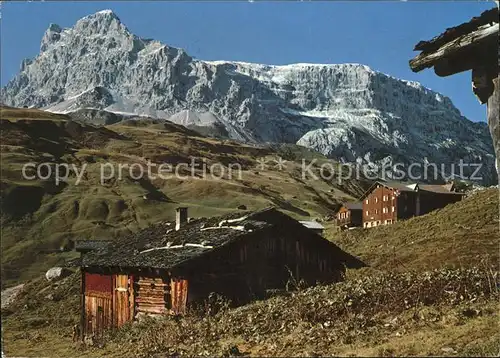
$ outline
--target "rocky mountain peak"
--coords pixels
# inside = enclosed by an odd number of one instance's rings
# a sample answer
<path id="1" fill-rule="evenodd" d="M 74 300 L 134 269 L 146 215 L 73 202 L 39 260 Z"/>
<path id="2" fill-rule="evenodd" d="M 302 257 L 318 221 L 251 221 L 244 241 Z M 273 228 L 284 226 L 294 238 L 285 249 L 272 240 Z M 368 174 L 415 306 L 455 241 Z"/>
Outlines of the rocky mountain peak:
<path id="1" fill-rule="evenodd" d="M 45 33 L 42 39 L 40 47 L 40 51 L 42 52 L 48 49 L 51 45 L 56 43 L 57 42 L 61 39 L 61 35 L 62 29 L 59 25 L 52 23 L 51 23 Z"/>
<path id="2" fill-rule="evenodd" d="M 48 28 L 47 31 L 58 33 L 59 33 L 63 30 L 62 29 L 59 25 L 54 23 L 50 23 Z"/>
<path id="3" fill-rule="evenodd" d="M 75 24 L 74 29 L 77 32 L 83 33 L 89 35 L 115 35 L 119 33 L 127 35 L 131 35 L 127 28 L 124 26 L 118 16 L 111 10 L 103 10 L 96 13 L 87 16 L 81 19 Z"/>
<path id="4" fill-rule="evenodd" d="M 132 34 L 112 11 L 104 10 L 80 19 L 72 28 L 66 29 L 51 24 L 41 43 L 42 52 L 35 58 L 23 62 L 20 73 L 1 90 L 2 100 L 6 105 L 40 107 L 56 112 L 66 113 L 84 108 L 169 119 L 177 123 L 198 126 L 217 127 L 217 133 L 227 132 L 229 137 L 241 141 L 298 143 L 341 161 L 368 163 L 395 161 L 409 162 L 427 160 L 438 164 L 456 162 L 461 159 L 470 163 L 483 163 L 485 181 L 495 178 L 493 149 L 488 129 L 484 123 L 474 123 L 463 117 L 450 99 L 415 82 L 406 81 L 375 71 L 362 64 L 293 64 L 280 66 L 228 61 L 204 61 L 192 58 L 183 50 Z"/>

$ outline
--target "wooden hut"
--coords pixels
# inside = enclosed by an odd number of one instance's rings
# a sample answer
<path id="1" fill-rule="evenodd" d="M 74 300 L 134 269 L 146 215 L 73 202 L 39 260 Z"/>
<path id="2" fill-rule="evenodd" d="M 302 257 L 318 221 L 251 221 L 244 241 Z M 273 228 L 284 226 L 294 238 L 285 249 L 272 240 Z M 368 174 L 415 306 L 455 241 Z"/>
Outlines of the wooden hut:
<path id="1" fill-rule="evenodd" d="M 82 322 L 82 332 L 87 335 L 99 335 L 105 328 L 118 327 L 142 314 L 183 314 L 191 303 L 203 301 L 212 293 L 217 293 L 226 297 L 236 304 L 243 303 L 255 298 L 262 297 L 268 289 L 283 289 L 290 280 L 302 281 L 307 285 L 335 282 L 342 279 L 346 267 L 360 267 L 364 264 L 292 218 L 272 208 L 254 212 L 231 214 L 218 218 L 188 220 L 186 208 L 179 208 L 176 222 L 166 222 L 151 226 L 129 237 L 96 250 L 86 251 L 80 259 L 82 286 L 81 296 Z"/>
<path id="2" fill-rule="evenodd" d="M 433 67 L 435 72 L 439 76 L 448 76 L 460 72 L 472 70 L 472 83 L 473 91 L 482 104 L 487 103 L 488 123 L 493 140 L 497 160 L 496 161 L 497 173 L 500 168 L 499 162 L 500 154 L 499 96 L 499 20 L 498 1 L 497 7 L 483 12 L 480 16 L 472 18 L 469 22 L 448 29 L 443 33 L 428 41 L 420 41 L 413 50 L 422 52 L 410 61 L 410 67 L 415 73 L 424 69 Z"/>
<path id="3" fill-rule="evenodd" d="M 337 216 L 336 222 L 339 229 L 342 230 L 362 226 L 362 216 L 363 206 L 362 202 L 354 202 L 350 203 L 345 203 L 339 210 L 336 216 Z"/>

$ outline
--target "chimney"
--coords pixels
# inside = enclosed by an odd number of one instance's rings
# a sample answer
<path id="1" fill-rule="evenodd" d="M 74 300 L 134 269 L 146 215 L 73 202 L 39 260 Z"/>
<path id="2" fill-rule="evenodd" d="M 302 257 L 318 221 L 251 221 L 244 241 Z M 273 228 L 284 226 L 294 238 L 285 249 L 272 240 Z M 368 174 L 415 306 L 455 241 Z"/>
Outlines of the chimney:
<path id="1" fill-rule="evenodd" d="M 183 225 L 187 223 L 188 219 L 188 208 L 186 207 L 179 207 L 177 208 L 176 209 L 176 225 L 175 229 L 176 231 L 180 229 Z"/>

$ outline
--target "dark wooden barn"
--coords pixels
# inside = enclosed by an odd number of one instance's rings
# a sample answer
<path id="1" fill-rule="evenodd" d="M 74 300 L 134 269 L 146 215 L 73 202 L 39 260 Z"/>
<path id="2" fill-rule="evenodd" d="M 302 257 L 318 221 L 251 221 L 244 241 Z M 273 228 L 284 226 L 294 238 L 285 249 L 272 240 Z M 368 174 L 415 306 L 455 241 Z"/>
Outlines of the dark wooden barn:
<path id="1" fill-rule="evenodd" d="M 362 220 L 363 202 L 355 202 L 353 203 L 346 203 L 340 208 L 338 212 L 336 221 L 337 225 L 341 230 L 348 229 L 352 227 L 358 227 L 362 226 Z"/>
<path id="2" fill-rule="evenodd" d="M 472 88 L 474 93 L 478 98 L 481 104 L 487 103 L 488 123 L 494 146 L 497 160 L 496 159 L 497 173 L 499 168 L 500 152 L 499 96 L 500 79 L 499 74 L 499 11 L 498 6 L 484 12 L 480 16 L 472 18 L 469 22 L 447 29 L 443 33 L 428 41 L 419 41 L 413 50 L 422 52 L 410 61 L 410 67 L 415 73 L 424 69 L 433 67 L 436 74 L 443 77 L 470 70 L 472 74 Z"/>
<path id="3" fill-rule="evenodd" d="M 342 279 L 346 267 L 362 267 L 363 263 L 290 217 L 272 208 L 249 213 L 237 213 L 215 218 L 187 220 L 187 208 L 179 208 L 176 222 L 164 222 L 145 229 L 119 242 L 83 253 L 79 261 L 82 277 L 82 333 L 97 335 L 107 328 L 118 327 L 142 314 L 183 314 L 192 303 L 203 301 L 212 293 L 217 293 L 226 297 L 236 304 L 244 303 L 252 299 L 262 297 L 268 289 L 284 289 L 290 279 L 303 281 L 305 285 L 336 282 Z"/>
<path id="4" fill-rule="evenodd" d="M 391 182 L 377 181 L 361 198 L 363 205 L 363 227 L 368 228 L 381 225 L 391 224 L 399 220 L 407 219 L 412 217 L 426 214 L 432 211 L 458 201 L 462 200 L 463 194 L 455 192 L 453 186 L 447 185 L 431 185 L 412 183 Z"/>

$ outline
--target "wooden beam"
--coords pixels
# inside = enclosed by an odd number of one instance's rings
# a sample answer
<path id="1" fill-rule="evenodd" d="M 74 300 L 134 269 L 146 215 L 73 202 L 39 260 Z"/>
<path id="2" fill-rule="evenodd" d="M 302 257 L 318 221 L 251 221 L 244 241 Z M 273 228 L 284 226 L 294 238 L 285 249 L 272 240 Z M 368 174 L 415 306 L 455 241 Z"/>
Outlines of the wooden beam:
<path id="1" fill-rule="evenodd" d="M 443 45 L 433 52 L 429 53 L 423 52 L 410 61 L 410 67 L 414 72 L 418 72 L 426 68 L 431 67 L 438 61 L 446 57 L 449 57 L 453 55 L 457 55 L 469 49 L 471 45 L 478 45 L 491 37 L 498 36 L 499 24 L 497 23 L 493 25 L 481 28 L 476 31 L 470 33 L 459 37 Z M 498 38 L 496 37 L 497 41 L 498 43 Z"/>
<path id="2" fill-rule="evenodd" d="M 80 267 L 81 278 L 80 297 L 81 316 L 80 327 L 81 336 L 80 338 L 82 342 L 86 333 L 86 324 L 85 303 L 85 272 L 83 268 L 84 267 Z"/>
<path id="3" fill-rule="evenodd" d="M 444 77 L 469 70 L 480 67 L 485 67 L 496 66 L 497 64 L 496 42 L 493 40 L 491 45 L 483 46 L 472 46 L 467 52 L 455 57 L 446 57 L 439 60 L 434 64 L 434 70 L 436 74 L 441 77 Z"/>
<path id="4" fill-rule="evenodd" d="M 500 95 L 500 76 L 493 79 L 494 88 L 494 92 L 490 97 L 488 101 L 487 106 L 488 124 L 493 141 L 493 144 L 496 156 L 496 166 L 498 178 L 500 183 L 500 121 L 499 117 Z"/>
<path id="5" fill-rule="evenodd" d="M 498 66 L 490 66 L 488 67 L 477 67 L 472 70 L 472 85 L 473 91 L 476 96 L 479 100 L 481 104 L 485 104 L 493 93 L 494 89 L 493 79 L 496 79 L 498 72 Z"/>

